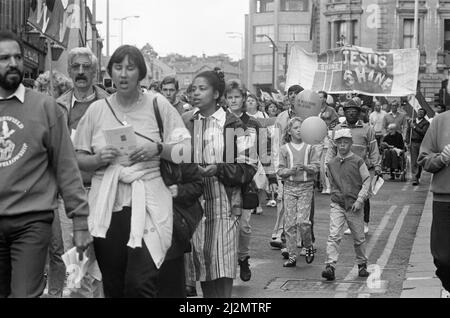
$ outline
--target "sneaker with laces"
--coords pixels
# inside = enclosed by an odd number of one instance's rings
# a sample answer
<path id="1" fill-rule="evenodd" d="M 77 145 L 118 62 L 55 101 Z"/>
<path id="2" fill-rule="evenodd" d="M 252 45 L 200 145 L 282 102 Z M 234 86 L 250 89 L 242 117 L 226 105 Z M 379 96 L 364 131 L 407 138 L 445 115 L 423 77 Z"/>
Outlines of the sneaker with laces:
<path id="1" fill-rule="evenodd" d="M 315 251 L 313 247 L 311 245 L 311 247 L 306 249 L 306 253 L 305 258 L 307 264 L 311 264 L 314 260 L 315 255 Z"/>
<path id="2" fill-rule="evenodd" d="M 246 282 L 250 280 L 251 278 L 251 270 L 250 270 L 248 261 L 250 257 L 248 256 L 243 260 L 239 260 L 238 263 L 240 267 L 240 277 L 242 281 Z"/>
<path id="3" fill-rule="evenodd" d="M 289 258 L 288 261 L 286 261 L 283 265 L 283 267 L 295 267 L 296 265 L 296 259 L 294 258 Z"/>
<path id="4" fill-rule="evenodd" d="M 326 279 L 328 281 L 334 281 L 335 279 L 335 270 L 333 266 L 329 265 L 327 265 L 325 269 L 322 273 L 322 277 Z"/>
<path id="5" fill-rule="evenodd" d="M 367 264 L 365 263 L 363 264 L 358 265 L 358 276 L 361 277 L 369 277 L 370 275 L 370 274 L 367 270 Z"/>

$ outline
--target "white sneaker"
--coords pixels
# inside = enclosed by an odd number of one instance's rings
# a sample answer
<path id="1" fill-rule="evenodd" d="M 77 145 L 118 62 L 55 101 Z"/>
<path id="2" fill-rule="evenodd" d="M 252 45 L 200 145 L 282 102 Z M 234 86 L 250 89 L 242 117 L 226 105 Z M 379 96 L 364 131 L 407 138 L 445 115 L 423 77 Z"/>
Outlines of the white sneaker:
<path id="1" fill-rule="evenodd" d="M 444 289 L 442 289 L 441 294 L 441 298 L 450 298 L 450 292 Z"/>
<path id="2" fill-rule="evenodd" d="M 365 224 L 364 227 L 364 234 L 368 234 L 369 232 L 369 228 L 368 224 Z"/>
<path id="3" fill-rule="evenodd" d="M 330 194 L 331 192 L 331 190 L 329 189 L 324 189 L 322 192 L 322 194 Z"/>
<path id="4" fill-rule="evenodd" d="M 350 229 L 346 229 L 348 230 L 344 231 L 344 235 L 351 235 L 351 230 Z"/>
<path id="5" fill-rule="evenodd" d="M 276 207 L 277 205 L 276 201 L 275 200 L 271 200 L 265 205 L 268 207 Z"/>

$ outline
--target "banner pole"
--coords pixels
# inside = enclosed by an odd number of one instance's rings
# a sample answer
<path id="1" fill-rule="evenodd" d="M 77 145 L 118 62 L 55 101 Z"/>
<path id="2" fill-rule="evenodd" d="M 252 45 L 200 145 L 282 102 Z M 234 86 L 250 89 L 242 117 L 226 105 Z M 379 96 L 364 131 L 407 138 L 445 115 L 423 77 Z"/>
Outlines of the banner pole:
<path id="1" fill-rule="evenodd" d="M 49 92 L 50 96 L 52 96 L 54 95 L 54 91 L 53 70 L 53 64 L 52 66 L 53 57 L 52 53 L 50 40 L 47 37 L 47 49 L 49 61 L 49 83 L 50 87 L 49 88 Z"/>

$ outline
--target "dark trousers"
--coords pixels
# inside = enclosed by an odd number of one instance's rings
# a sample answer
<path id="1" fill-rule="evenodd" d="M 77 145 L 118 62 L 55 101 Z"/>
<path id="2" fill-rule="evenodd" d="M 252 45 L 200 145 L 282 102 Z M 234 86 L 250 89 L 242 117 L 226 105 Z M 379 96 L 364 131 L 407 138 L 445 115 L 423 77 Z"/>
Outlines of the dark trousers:
<path id="1" fill-rule="evenodd" d="M 399 162 L 399 157 L 394 149 L 386 149 L 384 153 L 384 166 L 391 169 L 391 171 L 395 170 L 400 169 Z"/>
<path id="2" fill-rule="evenodd" d="M 364 221 L 365 223 L 369 223 L 370 219 L 370 203 L 369 199 L 368 199 L 364 201 Z"/>
<path id="3" fill-rule="evenodd" d="M 421 143 L 413 142 L 411 144 L 411 168 L 412 176 L 417 180 L 419 180 L 421 176 L 422 168 L 417 162 L 418 157 L 420 153 L 420 149 Z"/>
<path id="4" fill-rule="evenodd" d="M 312 243 L 315 243 L 314 226 L 314 220 L 315 206 L 314 201 L 315 203 L 315 194 L 313 191 L 313 195 L 311 205 L 310 219 L 311 225 L 311 233 Z"/>
<path id="5" fill-rule="evenodd" d="M 124 208 L 122 212 L 113 213 L 110 226 L 105 239 L 99 238 L 94 238 L 94 247 L 99 267 L 102 273 L 104 292 L 106 298 L 155 298 L 157 295 L 158 271 L 144 242 L 142 242 L 142 248 L 131 249 L 127 245 L 130 236 L 131 218 L 131 208 Z"/>
<path id="6" fill-rule="evenodd" d="M 160 269 L 159 275 L 158 286 L 158 298 L 186 298 L 185 277 L 184 258 L 184 254 L 179 257 L 174 259 L 164 261 Z"/>
<path id="7" fill-rule="evenodd" d="M 377 134 L 376 133 L 375 138 L 377 142 L 378 148 L 380 148 L 381 142 L 382 137 L 383 139 L 383 135 L 381 134 Z"/>
<path id="8" fill-rule="evenodd" d="M 49 256 L 47 273 L 48 281 L 48 295 L 56 297 L 62 297 L 64 288 L 66 269 L 65 265 L 62 259 L 62 255 L 64 254 L 64 246 L 62 236 L 61 223 L 58 210 L 56 210 L 54 216 L 55 216 L 52 225 L 52 233 L 49 247 L 48 256 Z"/>
<path id="9" fill-rule="evenodd" d="M 450 291 L 450 202 L 441 202 L 433 201 L 433 218 L 431 230 L 431 251 L 434 261 L 434 263 L 437 269 L 436 274 L 441 281 L 444 288 L 448 291 Z"/>
<path id="10" fill-rule="evenodd" d="M 44 271 L 51 234 L 52 223 L 54 215 L 53 211 L 45 211 L 41 212 L 33 212 L 15 216 L 0 216 L 0 298 L 36 298 L 42 295 L 45 287 Z"/>

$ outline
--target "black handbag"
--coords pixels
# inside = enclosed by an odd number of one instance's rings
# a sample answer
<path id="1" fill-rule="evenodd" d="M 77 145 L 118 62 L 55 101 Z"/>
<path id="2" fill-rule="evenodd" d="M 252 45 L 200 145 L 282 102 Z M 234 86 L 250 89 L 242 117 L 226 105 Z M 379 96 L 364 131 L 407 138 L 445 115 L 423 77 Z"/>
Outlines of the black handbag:
<path id="1" fill-rule="evenodd" d="M 160 170 L 161 176 L 166 186 L 169 186 L 180 183 L 182 180 L 182 174 L 181 169 L 178 164 L 174 164 L 174 163 L 161 158 L 160 159 Z M 153 100 L 153 104 L 154 110 L 155 115 L 159 130 L 160 138 L 163 143 L 164 128 L 161 117 L 157 100 L 156 96 Z"/>
<path id="2" fill-rule="evenodd" d="M 242 208 L 247 210 L 251 210 L 256 209 L 259 205 L 259 199 L 258 190 L 254 181 L 250 182 L 252 183 L 246 185 L 242 187 Z"/>
<path id="3" fill-rule="evenodd" d="M 177 184 L 181 181 L 182 174 L 179 166 L 169 161 L 160 158 L 160 170 L 161 176 L 163 180 L 167 187 L 172 185 Z M 163 141 L 163 127 L 161 118 L 156 97 L 153 100 L 153 104 L 155 115 L 159 129 L 159 133 L 162 141 Z M 106 103 L 116 119 L 122 126 L 126 126 L 123 122 L 119 120 L 108 100 L 105 98 Z M 154 140 L 150 138 L 135 131 L 134 133 L 138 136 L 147 140 L 151 142 L 156 143 Z"/>

